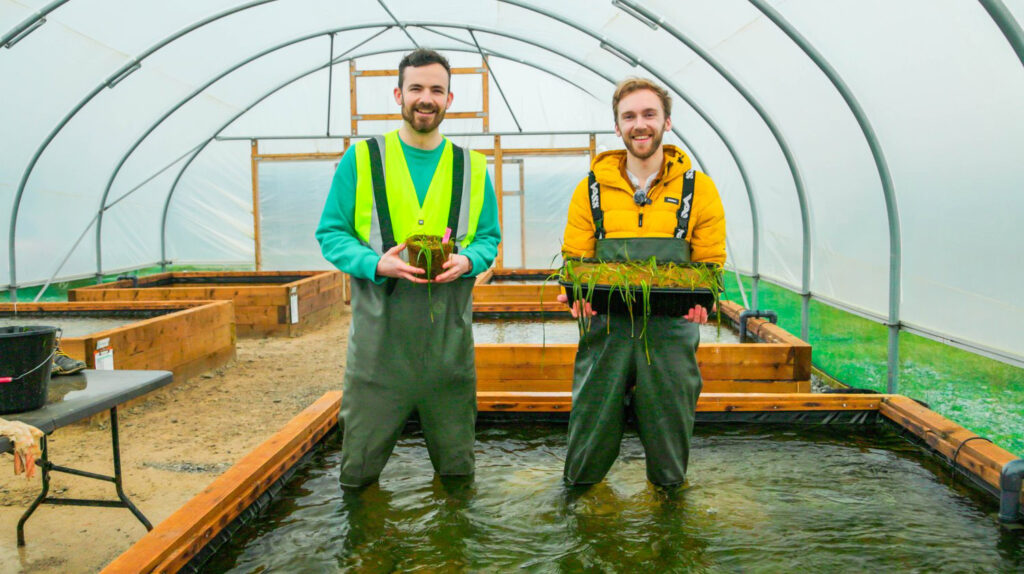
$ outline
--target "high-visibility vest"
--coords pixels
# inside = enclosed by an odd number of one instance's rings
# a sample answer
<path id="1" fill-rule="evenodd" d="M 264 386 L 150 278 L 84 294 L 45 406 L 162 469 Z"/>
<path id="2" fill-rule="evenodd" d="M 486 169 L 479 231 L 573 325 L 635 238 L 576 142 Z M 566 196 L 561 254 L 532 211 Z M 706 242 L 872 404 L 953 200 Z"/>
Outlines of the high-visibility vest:
<path id="1" fill-rule="evenodd" d="M 399 136 L 397 130 L 355 144 L 357 175 L 354 228 L 358 236 L 380 255 L 412 235 L 421 234 L 443 236 L 447 227 L 451 229 L 451 236 L 461 248 L 469 245 L 475 236 L 484 200 L 486 173 L 486 159 L 482 154 L 458 147 L 446 139 L 443 150 L 424 200 L 421 206 L 407 165 Z"/>

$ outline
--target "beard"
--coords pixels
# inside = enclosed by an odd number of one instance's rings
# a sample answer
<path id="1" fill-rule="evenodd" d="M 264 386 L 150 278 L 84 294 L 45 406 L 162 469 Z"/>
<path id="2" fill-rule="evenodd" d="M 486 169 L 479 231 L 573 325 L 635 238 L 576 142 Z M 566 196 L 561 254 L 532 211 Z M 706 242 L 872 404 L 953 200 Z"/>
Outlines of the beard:
<path id="1" fill-rule="evenodd" d="M 661 146 L 662 139 L 664 134 L 665 123 L 659 129 L 653 130 L 634 130 L 628 134 L 623 134 L 622 139 L 625 146 L 630 153 L 639 159 L 644 160 L 649 158 L 654 155 Z M 648 134 L 651 138 L 644 149 L 638 149 L 637 145 L 632 138 L 635 136 L 643 136 Z"/>
<path id="2" fill-rule="evenodd" d="M 423 134 L 431 133 L 438 128 L 445 116 L 446 109 L 430 103 L 422 102 L 416 105 L 410 104 L 406 105 L 403 97 L 402 114 L 403 119 L 417 132 Z M 435 114 L 432 118 L 417 117 L 415 113 L 417 111 Z"/>

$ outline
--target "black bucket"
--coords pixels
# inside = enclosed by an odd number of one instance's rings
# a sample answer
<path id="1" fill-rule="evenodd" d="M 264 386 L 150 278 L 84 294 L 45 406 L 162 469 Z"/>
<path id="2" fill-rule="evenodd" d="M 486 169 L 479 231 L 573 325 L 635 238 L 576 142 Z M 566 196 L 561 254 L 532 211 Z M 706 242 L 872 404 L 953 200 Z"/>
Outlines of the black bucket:
<path id="1" fill-rule="evenodd" d="M 15 326 L 11 327 L 0 327 L 0 414 L 22 412 L 40 408 L 46 404 L 53 357 L 56 345 L 57 327 L 41 326 Z"/>

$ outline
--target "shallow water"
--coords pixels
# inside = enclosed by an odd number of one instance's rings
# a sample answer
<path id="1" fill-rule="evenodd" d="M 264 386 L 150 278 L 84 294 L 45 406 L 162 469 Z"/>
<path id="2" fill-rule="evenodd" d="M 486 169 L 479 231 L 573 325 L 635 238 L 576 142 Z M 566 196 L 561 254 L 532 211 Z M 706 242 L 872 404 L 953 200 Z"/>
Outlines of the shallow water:
<path id="1" fill-rule="evenodd" d="M 560 318 L 474 318 L 473 325 L 474 343 L 495 343 L 518 344 L 524 343 L 575 344 L 579 342 L 579 328 L 576 320 Z M 720 329 L 714 324 L 700 326 L 701 341 L 705 343 L 716 342 L 739 343 L 738 333 L 723 325 Z"/>
<path id="2" fill-rule="evenodd" d="M 442 482 L 433 476 L 421 434 L 403 437 L 378 483 L 357 494 L 343 494 L 337 482 L 339 447 L 334 440 L 297 473 L 257 523 L 245 527 L 206 565 L 205 572 L 336 571 L 598 571 L 813 572 L 889 570 L 898 571 L 1020 571 L 1024 566 L 1024 536 L 997 526 L 995 504 L 956 484 L 929 459 L 923 459 L 917 449 L 881 426 L 778 428 L 747 426 L 698 426 L 687 486 L 670 493 L 646 483 L 642 448 L 635 434 L 627 434 L 620 457 L 605 481 L 587 490 L 566 489 L 560 481 L 565 445 L 565 426 L 484 427 L 478 432 L 477 475 L 472 482 Z"/>
<path id="3" fill-rule="evenodd" d="M 61 337 L 83 337 L 94 333 L 124 326 L 145 319 L 138 317 L 90 317 L 62 316 L 58 314 L 32 315 L 20 315 L 16 317 L 9 315 L 0 317 L 0 326 L 32 326 L 37 325 L 58 327 L 62 329 Z"/>

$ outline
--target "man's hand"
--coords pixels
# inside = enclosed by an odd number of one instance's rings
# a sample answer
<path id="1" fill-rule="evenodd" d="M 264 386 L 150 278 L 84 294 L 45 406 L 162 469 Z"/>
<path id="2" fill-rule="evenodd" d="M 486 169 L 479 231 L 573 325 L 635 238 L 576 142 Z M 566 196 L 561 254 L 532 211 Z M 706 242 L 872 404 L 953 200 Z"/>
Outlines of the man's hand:
<path id="1" fill-rule="evenodd" d="M 433 281 L 436 283 L 446 283 L 451 282 L 468 273 L 472 270 L 472 263 L 467 256 L 459 254 L 452 254 L 442 267 L 445 271 L 439 275 L 437 275 Z"/>
<path id="2" fill-rule="evenodd" d="M 688 313 L 683 317 L 688 321 L 700 324 L 706 324 L 708 321 L 708 311 L 700 305 L 696 305 L 688 311 Z"/>
<path id="3" fill-rule="evenodd" d="M 592 316 L 597 315 L 597 312 L 592 309 L 590 302 L 583 300 L 583 315 Z M 573 302 L 573 304 L 570 309 L 571 314 L 573 318 L 579 318 L 580 314 L 580 301 L 578 300 Z M 565 293 L 557 295 L 556 300 L 562 303 L 568 304 L 568 297 Z"/>
<path id="4" fill-rule="evenodd" d="M 400 254 L 407 247 L 404 242 L 389 250 L 381 256 L 376 268 L 376 273 L 378 277 L 388 277 L 405 279 L 417 283 L 427 283 L 426 278 L 416 276 L 425 274 L 425 270 L 410 265 L 401 259 Z"/>

